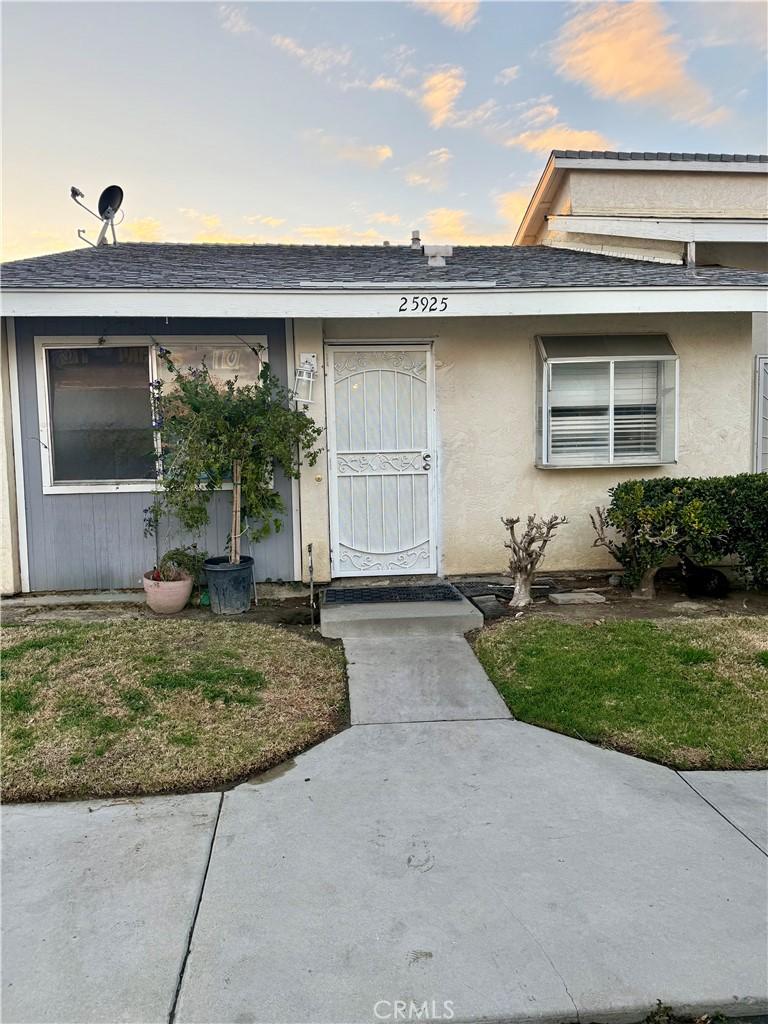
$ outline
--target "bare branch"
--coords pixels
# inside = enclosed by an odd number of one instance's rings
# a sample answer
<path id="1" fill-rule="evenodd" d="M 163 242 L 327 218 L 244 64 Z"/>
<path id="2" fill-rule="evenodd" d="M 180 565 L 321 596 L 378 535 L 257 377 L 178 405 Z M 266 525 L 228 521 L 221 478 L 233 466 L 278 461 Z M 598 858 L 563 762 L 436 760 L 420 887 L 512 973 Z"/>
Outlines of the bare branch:
<path id="1" fill-rule="evenodd" d="M 547 546 L 553 537 L 558 527 L 567 523 L 567 518 L 553 515 L 545 519 L 529 514 L 523 532 L 518 537 L 517 528 L 520 523 L 520 517 L 502 517 L 502 522 L 510 535 L 504 546 L 510 551 L 509 572 L 515 579 L 515 595 L 511 603 L 512 607 L 522 607 L 531 603 L 530 589 L 535 571 L 544 556 Z"/>

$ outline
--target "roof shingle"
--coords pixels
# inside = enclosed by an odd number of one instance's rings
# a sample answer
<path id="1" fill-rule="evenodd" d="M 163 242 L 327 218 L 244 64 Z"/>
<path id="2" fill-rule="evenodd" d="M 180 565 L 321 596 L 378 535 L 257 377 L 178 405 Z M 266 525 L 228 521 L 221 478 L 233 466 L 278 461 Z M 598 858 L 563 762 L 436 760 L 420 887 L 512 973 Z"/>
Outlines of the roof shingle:
<path id="1" fill-rule="evenodd" d="M 381 283 L 392 286 L 469 285 L 493 281 L 498 289 L 542 289 L 546 288 L 767 287 L 768 274 L 720 267 L 690 267 L 662 264 L 544 246 L 457 246 L 444 268 L 429 267 L 422 251 L 405 246 L 337 246 L 129 243 L 82 249 L 7 263 L 2 266 L 2 282 L 4 289 L 107 289 L 293 290 L 322 283 L 334 286 Z"/>

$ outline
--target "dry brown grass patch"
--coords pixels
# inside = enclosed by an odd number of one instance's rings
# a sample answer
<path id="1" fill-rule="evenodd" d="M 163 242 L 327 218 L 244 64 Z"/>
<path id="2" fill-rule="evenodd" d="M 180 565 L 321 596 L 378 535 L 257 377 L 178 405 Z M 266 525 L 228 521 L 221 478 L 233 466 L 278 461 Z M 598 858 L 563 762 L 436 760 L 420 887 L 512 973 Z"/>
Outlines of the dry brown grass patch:
<path id="1" fill-rule="evenodd" d="M 271 766 L 337 731 L 345 721 L 346 691 L 342 650 L 294 630 L 218 619 L 205 623 L 187 620 L 124 620 L 94 624 L 63 622 L 14 627 L 2 630 L 3 705 L 2 728 L 3 793 L 6 800 L 100 797 L 214 788 Z"/>

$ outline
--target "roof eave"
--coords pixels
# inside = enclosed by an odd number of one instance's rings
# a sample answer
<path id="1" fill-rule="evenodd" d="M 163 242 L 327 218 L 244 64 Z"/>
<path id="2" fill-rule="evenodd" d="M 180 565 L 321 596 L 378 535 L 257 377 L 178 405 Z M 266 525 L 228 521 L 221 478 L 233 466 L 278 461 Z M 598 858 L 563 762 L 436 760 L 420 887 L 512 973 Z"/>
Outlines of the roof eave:
<path id="1" fill-rule="evenodd" d="M 210 318 L 354 318 L 429 319 L 451 317 L 650 313 L 768 312 L 768 293 L 761 287 L 697 286 L 654 287 L 570 287 L 469 289 L 447 293 L 446 310 L 400 313 L 401 294 L 388 289 L 305 289 L 301 290 L 135 289 L 74 289 L 8 290 L 4 293 L 3 312 L 6 316 L 27 317 L 60 316 Z M 422 291 L 415 282 L 410 294 Z"/>

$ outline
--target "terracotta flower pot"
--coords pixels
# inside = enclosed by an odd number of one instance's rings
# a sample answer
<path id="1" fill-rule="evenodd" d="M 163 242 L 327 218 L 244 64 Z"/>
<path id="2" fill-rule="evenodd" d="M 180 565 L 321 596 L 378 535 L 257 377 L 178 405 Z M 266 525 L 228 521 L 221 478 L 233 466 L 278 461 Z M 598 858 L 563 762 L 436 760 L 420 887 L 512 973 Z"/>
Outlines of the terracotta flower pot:
<path id="1" fill-rule="evenodd" d="M 143 582 L 147 603 L 152 611 L 159 614 L 169 614 L 181 611 L 187 604 L 191 595 L 193 584 L 192 577 L 187 577 L 173 581 L 158 581 L 151 579 L 151 571 L 144 574 Z"/>

